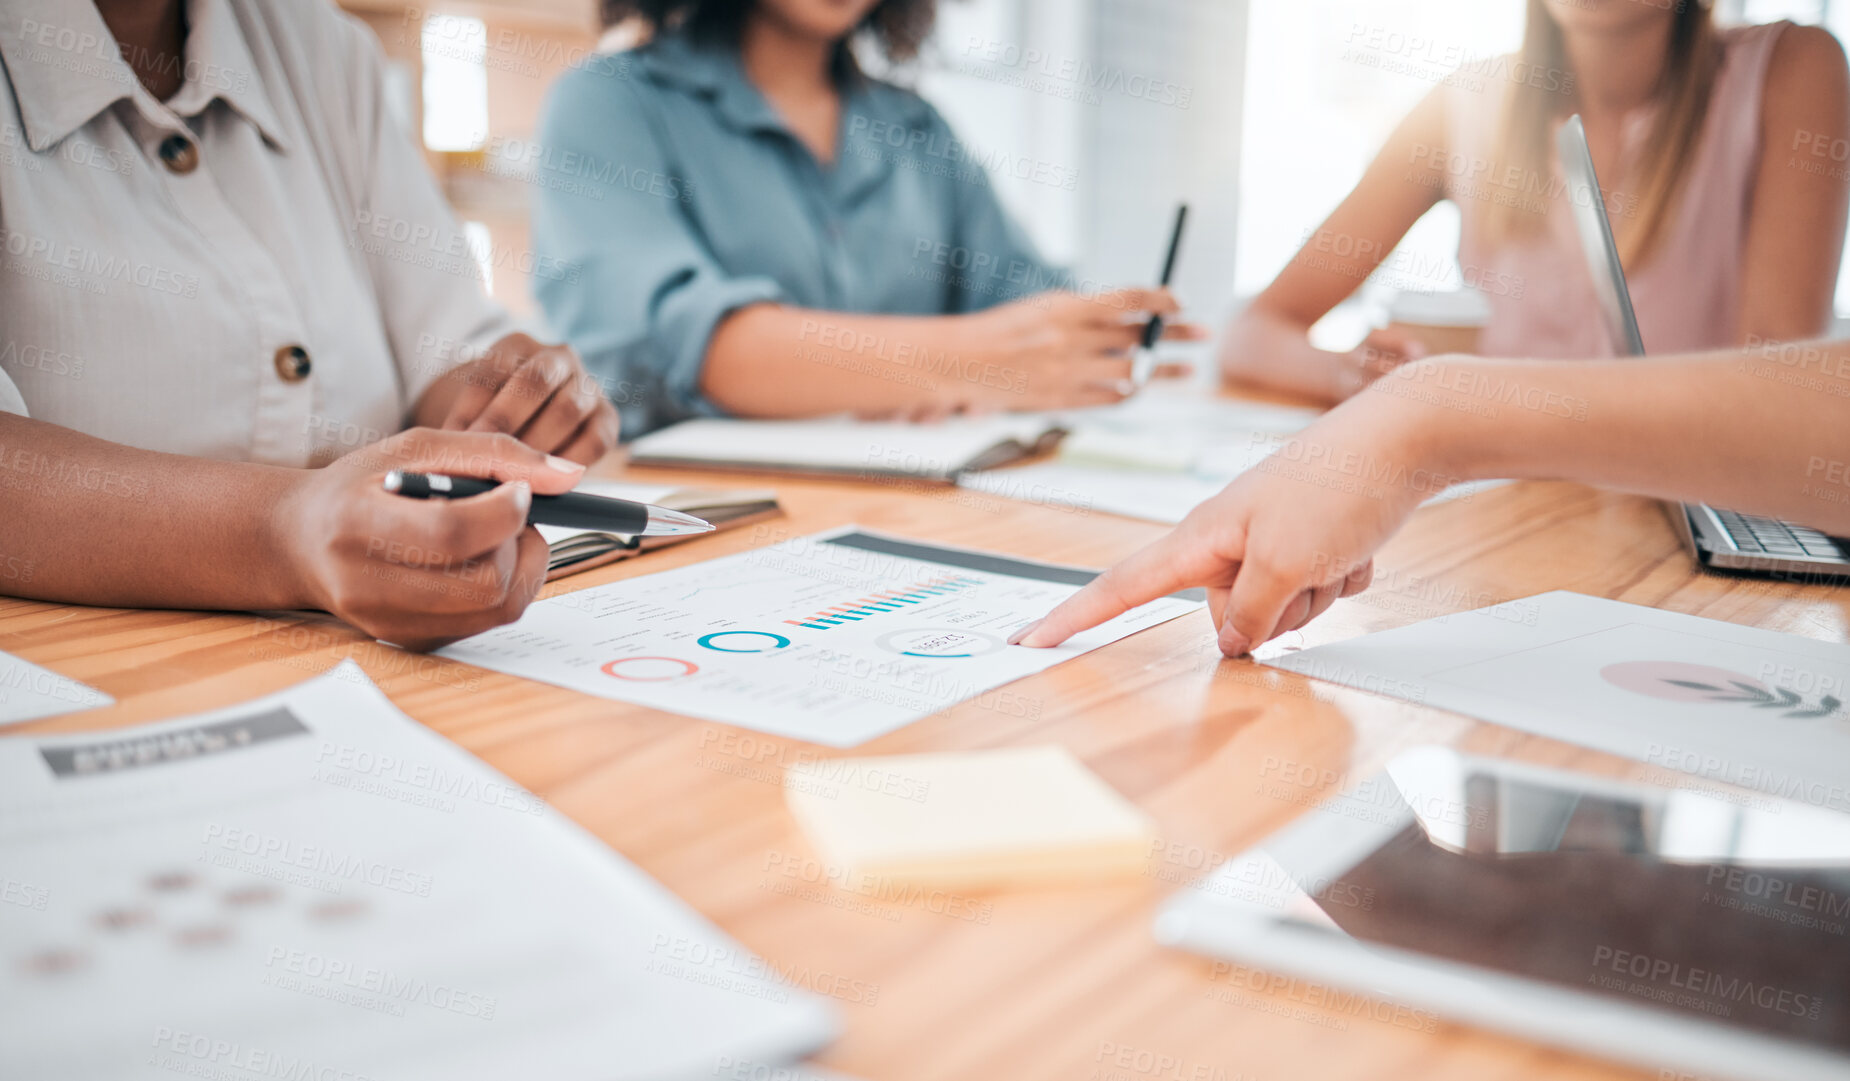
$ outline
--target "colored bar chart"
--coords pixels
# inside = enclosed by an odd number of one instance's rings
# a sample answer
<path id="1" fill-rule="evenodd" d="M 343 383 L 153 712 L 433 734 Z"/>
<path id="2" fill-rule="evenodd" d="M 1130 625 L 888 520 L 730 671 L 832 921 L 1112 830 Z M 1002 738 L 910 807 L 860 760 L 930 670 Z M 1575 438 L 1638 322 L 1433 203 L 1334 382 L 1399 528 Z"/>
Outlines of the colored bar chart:
<path id="1" fill-rule="evenodd" d="M 927 580 L 900 589 L 875 592 L 845 603 L 820 610 L 802 618 L 784 620 L 787 624 L 820 630 L 864 620 L 885 612 L 904 610 L 908 607 L 953 594 L 970 587 L 983 584 L 981 580 L 960 575 L 948 575 Z"/>

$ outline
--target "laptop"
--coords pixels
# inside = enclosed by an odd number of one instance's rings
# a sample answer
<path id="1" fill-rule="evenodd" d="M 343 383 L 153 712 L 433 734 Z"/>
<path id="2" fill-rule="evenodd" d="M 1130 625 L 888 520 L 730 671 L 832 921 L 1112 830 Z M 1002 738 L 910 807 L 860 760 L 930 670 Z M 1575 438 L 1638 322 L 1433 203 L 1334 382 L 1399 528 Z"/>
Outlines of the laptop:
<path id="1" fill-rule="evenodd" d="M 1850 581 L 1850 541 L 1777 519 L 1748 515 L 1703 504 L 1671 504 L 1668 508 L 1686 546 L 1703 568 L 1770 577 Z M 1580 116 L 1576 114 L 1563 124 L 1557 135 L 1557 150 L 1567 182 L 1569 200 L 1602 311 L 1616 346 L 1626 355 L 1643 356 L 1645 351 Z"/>

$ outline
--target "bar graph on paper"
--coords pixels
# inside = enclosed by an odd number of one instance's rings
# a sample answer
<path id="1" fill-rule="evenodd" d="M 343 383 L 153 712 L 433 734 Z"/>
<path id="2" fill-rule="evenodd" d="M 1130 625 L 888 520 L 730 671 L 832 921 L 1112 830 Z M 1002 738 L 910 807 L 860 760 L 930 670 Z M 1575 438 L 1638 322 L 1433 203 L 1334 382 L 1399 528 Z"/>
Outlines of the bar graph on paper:
<path id="1" fill-rule="evenodd" d="M 902 611 L 911 606 L 946 597 L 983 584 L 979 579 L 953 575 L 932 578 L 901 589 L 878 591 L 846 603 L 825 608 L 799 619 L 788 619 L 783 622 L 790 625 L 822 630 L 866 620 L 887 612 Z"/>
<path id="2" fill-rule="evenodd" d="M 445 656 L 594 695 L 834 746 L 851 746 L 1052 665 L 1066 657 L 1199 607 L 1197 602 L 1168 597 L 1128 613 L 1059 650 L 1010 649 L 1007 635 L 1064 600 L 1088 577 L 1084 572 L 866 533 L 850 528 L 561 594 L 532 605 L 518 622 L 444 648 Z M 1017 719 L 1030 707 L 1013 698 L 999 698 L 998 717 Z"/>

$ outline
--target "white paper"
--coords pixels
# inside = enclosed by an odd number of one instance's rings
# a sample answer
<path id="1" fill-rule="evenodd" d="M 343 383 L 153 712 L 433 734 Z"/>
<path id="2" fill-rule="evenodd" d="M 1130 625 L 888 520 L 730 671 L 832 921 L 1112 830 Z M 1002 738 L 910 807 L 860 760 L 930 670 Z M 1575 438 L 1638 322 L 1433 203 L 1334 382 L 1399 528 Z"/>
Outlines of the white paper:
<path id="1" fill-rule="evenodd" d="M 0 741 L 0 1056 L 0 1078 L 289 1077 L 463 1081 L 525 1077 L 597 1081 L 714 1076 L 721 1058 L 776 1064 L 812 1051 L 834 1031 L 831 1007 L 730 940 L 652 880 L 530 793 L 400 713 L 351 662 L 279 695 L 183 720 L 103 733 Z"/>
<path id="2" fill-rule="evenodd" d="M 1000 557 L 905 541 L 848 527 L 745 553 L 566 594 L 531 605 L 518 622 L 454 644 L 440 652 L 459 661 L 604 697 L 837 747 L 852 746 L 1143 629 L 1201 607 L 1200 601 L 1163 597 L 1051 650 L 1006 646 L 1006 637 L 1076 591 L 1089 572 L 1009 561 L 1013 569 L 990 569 Z M 914 556 L 891 554 L 895 545 Z"/>
<path id="3" fill-rule="evenodd" d="M 960 487 L 1022 501 L 1108 513 L 1170 524 L 1179 523 L 1196 505 L 1218 493 L 1239 474 L 1270 455 L 1285 438 L 1317 419 L 1317 410 L 1259 404 L 1217 397 L 1211 388 L 1153 387 L 1118 405 L 1060 414 L 1069 430 L 1053 461 L 961 474 Z"/>
<path id="4" fill-rule="evenodd" d="M 1178 523 L 1200 503 L 1220 492 L 1232 478 L 1191 473 L 1103 467 L 1051 462 L 962 474 L 957 483 L 963 488 L 996 496 L 1049 506 L 1070 507 L 1086 512 L 1098 512 L 1169 524 Z"/>
<path id="5" fill-rule="evenodd" d="M 1083 512 L 1100 512 L 1168 524 L 1179 524 L 1197 505 L 1218 494 L 1241 473 L 1262 461 L 1276 449 L 1276 444 L 1239 442 L 1220 451 L 1202 453 L 1202 468 L 1178 471 L 1100 466 L 1057 461 L 962 474 L 958 479 L 959 487 L 1006 498 L 1045 505 L 1075 508 Z M 1482 492 L 1511 483 L 1506 480 L 1483 480 L 1452 485 L 1424 501 L 1429 504 L 1471 499 Z"/>
<path id="6" fill-rule="evenodd" d="M 992 449 L 1015 442 L 1031 445 L 1056 424 L 1045 414 L 1001 414 L 928 423 L 858 421 L 846 416 L 811 420 L 746 420 L 707 418 L 685 421 L 638 439 L 632 446 L 632 461 L 667 460 L 873 474 L 898 473 L 931 477 L 949 476 Z"/>
<path id="7" fill-rule="evenodd" d="M 1067 464 L 1228 474 L 1226 454 L 1236 463 L 1264 457 L 1284 439 L 1314 422 L 1322 413 L 1316 409 L 1270 405 L 1220 397 L 1210 390 L 1169 387 L 1149 389 L 1118 405 L 1063 414 L 1063 421 L 1070 431 L 1057 454 Z"/>
<path id="8" fill-rule="evenodd" d="M 0 652 L 0 726 L 41 719 L 113 704 L 114 698 L 99 690 L 31 663 L 11 654 Z"/>
<path id="9" fill-rule="evenodd" d="M 1553 592 L 1301 651 L 1262 650 L 1264 664 L 1446 710 L 1815 806 L 1850 811 L 1850 646 L 1565 592 Z"/>
<path id="10" fill-rule="evenodd" d="M 1178 524 L 1191 510 L 1280 449 L 1322 414 L 1316 409 L 1265 404 L 1221 397 L 1213 386 L 1156 385 L 1117 405 L 1057 414 L 1060 423 L 1069 429 L 1052 461 L 960 474 L 959 487 L 1026 502 L 1096 511 L 1167 524 Z M 1453 486 L 1427 499 L 1428 504 L 1467 498 L 1508 481 L 1486 480 Z"/>

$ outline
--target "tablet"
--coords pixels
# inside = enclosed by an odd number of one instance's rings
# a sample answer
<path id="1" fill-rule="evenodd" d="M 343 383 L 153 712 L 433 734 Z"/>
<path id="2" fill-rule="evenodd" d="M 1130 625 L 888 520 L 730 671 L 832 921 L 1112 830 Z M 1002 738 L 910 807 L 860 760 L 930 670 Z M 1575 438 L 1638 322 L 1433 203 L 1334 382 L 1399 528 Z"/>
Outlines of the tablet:
<path id="1" fill-rule="evenodd" d="M 1334 1009 L 1383 1019 L 1448 1017 L 1638 1064 L 1708 1076 L 1790 1081 L 1850 1078 L 1850 818 L 1823 809 L 1728 789 L 1661 789 L 1474 757 L 1435 747 L 1407 752 L 1374 777 L 1312 811 L 1168 901 L 1155 921 L 1158 940 L 1229 961 L 1214 970 L 1255 990 L 1273 989 Z"/>

